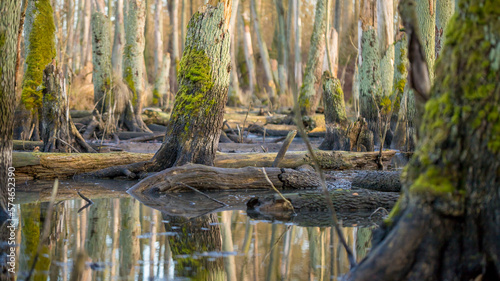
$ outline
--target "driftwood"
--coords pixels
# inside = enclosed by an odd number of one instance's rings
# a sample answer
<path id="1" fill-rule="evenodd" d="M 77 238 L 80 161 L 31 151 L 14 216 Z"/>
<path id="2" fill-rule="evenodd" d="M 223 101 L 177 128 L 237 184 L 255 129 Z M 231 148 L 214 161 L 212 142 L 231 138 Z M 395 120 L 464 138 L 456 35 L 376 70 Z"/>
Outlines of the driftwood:
<path id="1" fill-rule="evenodd" d="M 68 178 L 78 174 L 92 172 L 102 169 L 120 165 L 124 165 L 151 160 L 154 154 L 148 153 L 130 153 L 124 152 L 92 154 L 41 153 L 31 152 L 13 152 L 13 165 L 16 169 L 16 176 L 25 179 L 39 179 Z M 369 153 L 334 151 L 336 152 L 317 151 L 317 156 L 321 167 L 325 169 L 342 170 L 354 169 L 361 170 L 377 170 L 376 159 L 378 152 L 367 152 Z M 214 166 L 224 168 L 240 168 L 249 166 L 258 167 L 271 167 L 276 157 L 277 153 L 217 153 Z M 287 168 L 295 168 L 312 162 L 306 151 L 293 151 L 287 153 L 280 163 L 280 167 Z M 383 161 L 387 164 L 395 154 L 395 151 L 383 151 Z"/>
<path id="2" fill-rule="evenodd" d="M 400 180 L 401 172 L 399 171 L 361 171 L 356 175 L 355 175 L 352 181 L 352 186 L 367 189 L 378 191 L 391 192 L 400 192 L 401 188 L 401 184 Z"/>
<path id="3" fill-rule="evenodd" d="M 138 193 L 175 192 L 197 190 L 203 191 L 212 190 L 231 190 L 236 189 L 241 190 L 268 189 L 272 188 L 266 179 L 263 170 L 264 168 L 268 176 L 274 186 L 279 189 L 298 189 L 315 188 L 320 185 L 317 175 L 313 172 L 300 172 L 292 169 L 276 168 L 272 167 L 266 168 L 249 167 L 241 168 L 221 168 L 196 164 L 188 164 L 182 166 L 170 168 L 146 178 L 129 189 L 129 192 Z"/>
<path id="4" fill-rule="evenodd" d="M 380 207 L 388 210 L 391 209 L 399 198 L 399 194 L 392 192 L 380 192 L 361 189 L 356 189 L 352 190 L 336 190 L 330 192 L 334 207 L 336 211 L 374 211 Z M 293 193 L 291 194 L 284 194 L 284 197 L 292 203 L 294 211 L 328 211 L 328 205 L 323 195 L 319 193 Z M 247 204 L 248 209 L 257 211 L 262 213 L 271 214 L 282 215 L 292 211 L 281 197 L 277 195 L 260 198 L 256 197 L 249 200 Z"/>

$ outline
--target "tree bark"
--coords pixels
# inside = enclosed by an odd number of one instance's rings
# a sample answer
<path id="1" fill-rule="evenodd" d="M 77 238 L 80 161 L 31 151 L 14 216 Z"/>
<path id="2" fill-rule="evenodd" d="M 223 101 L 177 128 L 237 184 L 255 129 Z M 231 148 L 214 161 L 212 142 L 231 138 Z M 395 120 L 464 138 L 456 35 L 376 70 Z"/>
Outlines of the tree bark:
<path id="1" fill-rule="evenodd" d="M 124 51 L 123 64 L 123 77 L 129 88 L 132 92 L 132 97 L 127 107 L 123 121 L 126 127 L 131 131 L 142 131 L 151 132 L 144 123 L 141 117 L 144 92 L 144 85 L 145 81 L 143 81 L 144 75 L 144 44 L 145 8 L 146 0 L 128 0 L 128 7 L 125 22 L 125 31 L 126 43 Z"/>
<path id="2" fill-rule="evenodd" d="M 446 39 L 445 34 L 447 25 L 454 13 L 455 9 L 455 0 L 436 0 L 436 16 L 435 45 L 435 53 L 436 59 L 438 58 L 443 46 Z"/>
<path id="3" fill-rule="evenodd" d="M 268 96 L 271 103 L 274 108 L 277 102 L 276 91 L 276 86 L 274 82 L 273 73 L 271 67 L 269 55 L 266 43 L 263 38 L 260 25 L 258 19 L 257 9 L 255 0 L 251 0 L 250 7 L 251 12 L 252 20 L 254 24 L 254 31 L 256 35 L 258 42 L 259 49 L 261 57 L 267 82 L 266 88 L 268 92 Z"/>
<path id="4" fill-rule="evenodd" d="M 113 85 L 113 80 L 111 54 L 111 22 L 103 13 L 97 12 L 93 12 L 92 19 L 93 57 L 93 73 L 94 95 L 94 104 L 96 105 L 94 109 L 94 116 L 100 121 L 104 136 L 112 136 L 116 131 L 117 121 L 115 111 L 115 98 L 112 91 Z"/>
<path id="5" fill-rule="evenodd" d="M 295 46 L 294 47 L 295 54 L 294 59 L 295 64 L 294 69 L 295 82 L 299 90 L 302 85 L 302 69 L 301 46 L 301 30 L 300 7 L 300 0 L 294 0 L 294 37 L 295 35 L 294 42 Z"/>
<path id="6" fill-rule="evenodd" d="M 403 195 L 384 224 L 368 255 L 348 276 L 348 280 L 496 280 L 500 278 L 500 246 L 498 239 L 500 235 L 499 215 L 500 203 L 500 145 L 498 137 L 500 133 L 499 121 L 500 91 L 497 86 L 500 82 L 498 58 L 500 31 L 499 12 L 493 8 L 497 4 L 490 0 L 463 1 L 459 5 L 458 15 L 450 23 L 448 37 L 437 64 L 435 81 L 425 112 L 417 151 L 406 168 L 403 183 Z"/>
<path id="7" fill-rule="evenodd" d="M 240 31 L 242 35 L 243 39 L 243 47 L 245 58 L 246 63 L 248 71 L 249 87 L 250 95 L 255 95 L 261 100 L 267 99 L 267 97 L 259 92 L 256 91 L 255 88 L 257 85 L 254 56 L 252 44 L 252 37 L 250 31 L 250 27 L 247 19 L 243 15 L 243 5 L 239 8 L 240 12 Z"/>
<path id="8" fill-rule="evenodd" d="M 164 68 L 163 63 L 163 41 L 162 37 L 163 31 L 163 2 L 160 0 L 156 0 L 155 4 L 154 23 L 154 29 L 155 63 L 155 74 L 157 80 Z M 164 94 L 162 91 L 160 95 Z"/>
<path id="9" fill-rule="evenodd" d="M 372 190 L 386 192 L 400 192 L 401 188 L 401 183 L 400 179 L 401 173 L 400 171 L 359 171 L 353 178 L 352 182 L 352 186 Z"/>
<path id="10" fill-rule="evenodd" d="M 171 62 L 170 56 L 167 52 L 162 60 L 162 66 L 156 78 L 155 85 L 153 92 L 153 103 L 161 107 L 168 107 L 169 105 L 171 93 L 170 92 L 170 87 L 169 78 Z M 168 118 L 167 120 L 162 122 L 168 122 Z"/>
<path id="11" fill-rule="evenodd" d="M 435 43 L 436 15 L 435 16 L 436 6 L 436 0 L 429 0 L 427 1 L 416 1 L 416 10 L 417 20 L 419 27 L 420 32 L 418 34 L 421 43 L 423 48 L 423 52 L 428 66 L 430 82 L 434 81 L 434 66 L 436 54 Z"/>
<path id="12" fill-rule="evenodd" d="M 231 57 L 230 87 L 228 94 L 228 105 L 233 106 L 238 106 L 242 104 L 242 100 L 239 82 L 238 76 L 237 65 L 237 54 L 236 50 L 238 41 L 236 39 L 236 34 L 235 29 L 238 16 L 239 0 L 233 0 L 232 13 L 230 22 L 229 27 L 229 31 L 231 35 L 231 45 L 230 49 Z"/>
<path id="13" fill-rule="evenodd" d="M 319 93 L 320 93 L 319 89 L 321 85 L 321 75 L 322 65 L 325 49 L 326 10 L 326 0 L 318 0 L 316 4 L 315 20 L 311 37 L 311 44 L 303 80 L 303 84 L 300 89 L 299 101 L 298 101 L 301 112 L 305 116 L 310 116 L 314 114 L 320 98 Z"/>
<path id="14" fill-rule="evenodd" d="M 203 12 L 197 12 L 190 20 L 183 57 L 179 65 L 179 89 L 176 96 L 171 118 L 167 127 L 167 132 L 162 146 L 152 159 L 155 170 L 161 170 L 190 162 L 208 165 L 213 164 L 222 126 L 223 117 L 229 83 L 230 61 L 230 35 L 228 31 L 230 17 L 231 1 L 226 1 L 213 6 L 208 4 Z"/>
<path id="15" fill-rule="evenodd" d="M 325 71 L 322 78 L 323 84 L 323 98 L 325 106 L 325 118 L 326 134 L 324 140 L 318 148 L 322 150 L 350 150 L 350 143 L 347 130 L 348 122 L 345 107 L 344 96 L 340 82 L 337 78 L 332 77 L 329 72 Z"/>
<path id="16" fill-rule="evenodd" d="M 13 121 L 15 105 L 15 95 L 16 53 L 19 24 L 20 4 L 15 0 L 0 1 L 0 12 L 2 16 L 0 20 L 0 226 L 5 228 L 1 231 L 3 239 L 3 234 L 8 232 L 4 223 L 10 216 L 7 211 L 13 208 L 13 201 L 8 199 L 11 189 L 15 183 L 10 180 L 9 172 L 15 172 L 10 169 L 12 161 L 12 153 Z M 6 255 L 8 251 L 1 246 L 2 250 L 0 257 L 0 261 L 2 272 L 7 272 Z"/>
<path id="17" fill-rule="evenodd" d="M 68 107 L 69 107 L 63 74 L 54 64 L 48 64 L 44 71 L 43 83 L 44 87 L 42 91 L 43 96 L 42 119 L 42 134 L 43 146 L 40 151 L 47 152 L 96 152 L 85 141 L 76 129 L 70 117 Z"/>
<path id="18" fill-rule="evenodd" d="M 114 37 L 112 55 L 112 62 L 113 70 L 116 75 L 121 77 L 122 75 L 123 52 L 125 40 L 124 21 L 124 0 L 117 0 L 115 8 L 115 18 Z"/>
<path id="19" fill-rule="evenodd" d="M 49 64 L 56 55 L 55 44 L 55 27 L 53 17 L 53 11 L 49 0 L 40 0 L 38 1 L 28 1 L 28 5 L 26 13 L 25 30 L 25 72 L 23 78 L 23 86 L 21 98 L 22 110 L 26 112 L 28 117 L 25 120 L 23 125 L 24 139 L 39 140 L 40 138 L 39 118 L 41 113 L 42 101 L 42 93 L 36 88 L 42 83 L 43 75 L 43 71 L 46 65 Z"/>

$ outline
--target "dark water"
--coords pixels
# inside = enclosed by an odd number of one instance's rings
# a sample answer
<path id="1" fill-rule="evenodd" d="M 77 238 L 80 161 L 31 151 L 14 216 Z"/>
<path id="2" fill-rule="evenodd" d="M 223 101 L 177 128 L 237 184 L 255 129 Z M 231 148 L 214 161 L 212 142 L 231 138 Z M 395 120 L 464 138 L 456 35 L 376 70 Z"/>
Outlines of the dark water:
<path id="1" fill-rule="evenodd" d="M 77 252 L 85 252 L 88 256 L 83 280 L 183 280 L 187 279 L 202 280 L 335 280 L 350 270 L 347 257 L 331 227 L 303 227 L 288 223 L 252 220 L 247 216 L 243 205 L 204 213 L 184 213 L 185 217 L 172 214 L 182 214 L 186 207 L 194 208 L 201 204 L 194 194 L 177 195 L 172 199 L 160 198 L 148 207 L 123 191 L 132 184 L 128 182 L 97 181 L 84 183 L 70 182 L 61 183 L 55 209 L 49 220 L 47 214 L 51 183 L 27 183 L 17 190 L 19 224 L 15 234 L 18 244 L 16 269 L 19 279 L 23 281 L 32 264 L 44 224 L 50 223 L 50 236 L 43 245 L 40 256 L 35 268 L 34 280 L 69 280 Z M 350 226 L 341 228 L 358 261 L 365 255 L 370 246 L 371 227 Z M 76 189 L 93 200 L 94 204 L 79 212 L 86 202 L 76 194 Z M 249 195 L 226 194 L 224 198 L 244 202 Z M 162 207 L 157 202 L 171 202 Z M 31 190 L 26 193 L 20 190 Z"/>

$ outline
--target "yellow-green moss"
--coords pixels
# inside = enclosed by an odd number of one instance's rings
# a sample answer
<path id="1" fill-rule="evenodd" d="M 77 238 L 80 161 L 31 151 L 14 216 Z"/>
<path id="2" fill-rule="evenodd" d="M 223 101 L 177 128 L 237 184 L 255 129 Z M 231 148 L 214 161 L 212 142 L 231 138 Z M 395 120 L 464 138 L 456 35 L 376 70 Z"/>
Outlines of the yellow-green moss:
<path id="1" fill-rule="evenodd" d="M 36 9 L 33 9 L 33 15 L 26 15 L 33 17 L 33 25 L 29 37 L 29 47 L 26 62 L 26 70 L 24 75 L 23 86 L 21 101 L 28 110 L 37 111 L 37 108 L 40 108 L 42 103 L 42 95 L 41 91 L 37 91 L 37 87 L 42 83 L 44 69 L 52 60 L 56 56 L 54 35 L 55 27 L 53 17 L 53 11 L 49 0 L 41 0 L 32 2 Z"/>
<path id="2" fill-rule="evenodd" d="M 410 193 L 429 193 L 438 194 L 451 193 L 457 189 L 450 180 L 448 175 L 443 175 L 442 170 L 432 166 L 427 168 L 427 170 L 417 178 L 410 188 Z"/>

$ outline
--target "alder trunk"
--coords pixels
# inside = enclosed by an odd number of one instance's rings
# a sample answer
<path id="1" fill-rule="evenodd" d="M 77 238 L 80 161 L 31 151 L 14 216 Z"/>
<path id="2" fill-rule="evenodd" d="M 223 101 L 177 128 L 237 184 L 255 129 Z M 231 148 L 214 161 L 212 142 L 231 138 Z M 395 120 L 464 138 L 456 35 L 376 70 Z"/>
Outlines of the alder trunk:
<path id="1" fill-rule="evenodd" d="M 178 76 L 179 86 L 170 120 L 167 127 L 167 132 L 162 146 L 155 155 L 153 159 L 154 169 L 161 170 L 174 166 L 182 165 L 189 162 L 208 165 L 213 165 L 215 155 L 218 145 L 230 78 L 230 43 L 231 37 L 228 30 L 231 13 L 231 1 L 224 1 L 213 6 L 209 4 L 193 15 L 189 23 L 183 56 L 179 64 L 179 72 Z"/>
<path id="2" fill-rule="evenodd" d="M 435 69 L 436 77 L 424 115 L 417 150 L 403 174 L 403 195 L 385 222 L 367 257 L 351 271 L 348 280 L 500 280 L 500 212 L 500 140 L 500 110 L 500 65 L 498 61 L 500 46 L 500 11 L 495 0 L 461 0 L 457 14 L 450 23 L 446 41 Z"/>

